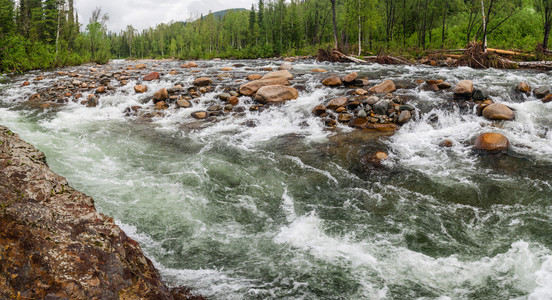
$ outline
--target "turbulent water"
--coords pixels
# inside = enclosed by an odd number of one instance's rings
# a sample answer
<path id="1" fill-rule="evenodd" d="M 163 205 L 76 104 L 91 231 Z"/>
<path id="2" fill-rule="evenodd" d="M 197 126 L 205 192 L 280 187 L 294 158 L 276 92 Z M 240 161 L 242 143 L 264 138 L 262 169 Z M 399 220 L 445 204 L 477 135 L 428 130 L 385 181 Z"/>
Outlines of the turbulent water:
<path id="1" fill-rule="evenodd" d="M 189 114 L 202 107 L 167 111 L 167 116 L 147 122 L 123 115 L 124 108 L 144 103 L 144 97 L 133 93 L 134 80 L 113 95 L 101 97 L 99 106 L 91 109 L 74 102 L 55 110 L 37 110 L 21 104 L 40 87 L 50 86 L 59 76 L 20 88 L 22 81 L 31 81 L 38 73 L 26 74 L 0 86 L 0 122 L 46 153 L 51 169 L 66 177 L 72 186 L 95 198 L 98 210 L 113 217 L 131 237 L 137 239 L 170 285 L 184 285 L 212 299 L 552 299 L 552 103 L 545 104 L 535 98 L 517 95 L 512 88 L 523 80 L 534 86 L 552 86 L 552 77 L 542 72 L 435 68 L 419 66 L 337 65 L 304 61 L 294 63 L 295 82 L 302 87 L 299 99 L 259 112 L 247 112 L 244 117 L 228 117 L 201 127 Z M 471 78 L 477 87 L 486 89 L 494 100 L 516 108 L 516 121 L 495 123 L 476 116 L 474 109 L 460 109 L 452 100 L 451 92 L 423 92 L 418 88 L 398 90 L 398 94 L 408 96 L 417 110 L 416 118 L 392 136 L 380 136 L 344 127 L 329 131 L 311 111 L 314 106 L 346 90 L 324 88 L 310 69 L 323 68 L 341 75 L 354 70 L 376 83 L 390 78 L 398 82 L 442 78 L 453 84 Z M 180 81 L 186 86 L 200 75 L 214 76 L 223 67 L 244 63 L 233 71 L 240 79 L 264 67 L 280 65 L 282 61 L 205 61 L 200 74 L 163 75 L 160 82 L 150 84 L 149 94 Z M 482 156 L 472 150 L 473 140 L 482 132 L 502 132 L 512 143 L 508 153 Z M 377 150 L 389 151 L 390 157 L 380 168 L 365 163 L 363 157 Z M 155 70 L 178 68 L 179 62 L 159 62 Z M 438 147 L 445 138 L 454 142 L 451 148 Z M 123 68 L 128 62 L 112 61 L 113 68 Z M 204 97 L 214 98 L 225 84 Z M 83 70 L 87 67 L 72 67 L 66 71 Z M 230 85 L 235 79 L 224 79 Z"/>

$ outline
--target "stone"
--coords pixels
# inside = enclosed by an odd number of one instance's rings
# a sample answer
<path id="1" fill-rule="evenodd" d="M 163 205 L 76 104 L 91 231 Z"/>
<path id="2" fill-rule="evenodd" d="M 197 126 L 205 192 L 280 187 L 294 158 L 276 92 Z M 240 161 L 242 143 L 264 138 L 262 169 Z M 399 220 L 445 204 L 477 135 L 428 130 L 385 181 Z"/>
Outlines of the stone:
<path id="1" fill-rule="evenodd" d="M 351 73 L 347 75 L 342 78 L 341 77 L 341 81 L 345 84 L 348 84 L 353 82 L 354 81 L 355 81 L 358 76 L 358 73 L 354 72 Z"/>
<path id="2" fill-rule="evenodd" d="M 176 104 L 178 108 L 188 108 L 192 107 L 192 105 L 190 101 L 183 99 L 181 99 L 176 101 Z"/>
<path id="3" fill-rule="evenodd" d="M 368 93 L 366 90 L 362 89 L 356 89 L 355 91 L 355 95 L 356 94 L 361 96 L 364 95 Z"/>
<path id="4" fill-rule="evenodd" d="M 443 148 L 450 148 L 454 146 L 454 144 L 452 140 L 446 139 L 439 143 L 439 146 Z"/>
<path id="5" fill-rule="evenodd" d="M 329 119 L 329 118 L 324 120 L 324 124 L 328 127 L 333 128 L 337 126 L 337 121 L 333 119 Z"/>
<path id="6" fill-rule="evenodd" d="M 380 101 L 380 99 L 379 98 L 375 96 L 372 96 L 365 100 L 366 104 L 371 105 L 373 105 Z"/>
<path id="7" fill-rule="evenodd" d="M 470 80 L 465 80 L 461 81 L 454 87 L 453 92 L 456 95 L 454 96 L 470 97 L 472 96 L 474 89 L 473 82 Z"/>
<path id="8" fill-rule="evenodd" d="M 541 99 L 545 97 L 549 94 L 550 94 L 550 89 L 547 87 L 539 87 L 534 90 L 533 93 L 534 94 L 536 98 Z"/>
<path id="9" fill-rule="evenodd" d="M 224 108 L 220 105 L 213 105 L 209 107 L 208 107 L 207 111 L 209 112 L 220 111 Z"/>
<path id="10" fill-rule="evenodd" d="M 515 119 L 515 115 L 513 111 L 507 106 L 503 104 L 497 103 L 493 103 L 488 105 L 483 109 L 482 113 L 484 117 L 490 120 L 513 120 Z"/>
<path id="11" fill-rule="evenodd" d="M 258 74 L 252 74 L 250 75 L 246 78 L 250 81 L 258 80 L 262 78 L 262 75 Z"/>
<path id="12" fill-rule="evenodd" d="M 255 101 L 263 104 L 272 103 L 277 103 L 289 100 L 297 99 L 299 95 L 297 90 L 292 87 L 281 85 L 274 85 L 270 86 L 266 86 L 259 89 L 255 97 Z"/>
<path id="13" fill-rule="evenodd" d="M 169 71 L 169 74 L 172 75 L 177 75 L 178 73 L 178 71 L 176 70 L 173 70 Z"/>
<path id="14" fill-rule="evenodd" d="M 261 88 L 266 86 L 277 85 L 290 85 L 289 81 L 285 78 L 279 77 L 275 77 L 277 78 L 262 79 L 249 82 L 241 85 L 239 89 L 239 92 L 243 95 L 249 96 L 253 95 Z"/>
<path id="15" fill-rule="evenodd" d="M 195 68 L 199 66 L 194 62 L 189 62 L 180 66 L 182 68 Z"/>
<path id="16" fill-rule="evenodd" d="M 227 71 L 231 71 L 234 69 L 231 67 L 225 67 L 221 68 L 221 70 L 227 72 Z"/>
<path id="17" fill-rule="evenodd" d="M 515 89 L 519 92 L 522 93 L 529 94 L 531 91 L 531 87 L 528 83 L 524 82 L 522 82 L 518 84 Z"/>
<path id="18" fill-rule="evenodd" d="M 267 74 L 262 77 L 262 79 L 280 78 L 284 78 L 288 80 L 292 80 L 293 79 L 293 75 L 287 70 L 283 70 L 279 71 L 273 72 Z"/>
<path id="19" fill-rule="evenodd" d="M 206 111 L 197 111 L 192 113 L 191 116 L 196 119 L 205 119 L 209 117 L 209 113 Z"/>
<path id="20" fill-rule="evenodd" d="M 381 165 L 384 161 L 388 159 L 388 154 L 385 152 L 381 151 L 377 151 L 377 152 L 371 154 L 367 159 L 369 163 L 375 166 L 381 166 Z"/>
<path id="21" fill-rule="evenodd" d="M 160 73 L 158 72 L 153 72 L 147 75 L 142 79 L 145 81 L 151 81 L 156 80 L 160 78 Z"/>
<path id="22" fill-rule="evenodd" d="M 105 86 L 101 86 L 96 89 L 96 93 L 106 93 L 107 89 Z"/>
<path id="23" fill-rule="evenodd" d="M 322 83 L 323 85 L 332 87 L 341 86 L 342 84 L 342 82 L 340 78 L 335 76 L 331 77 L 329 77 L 323 80 Z"/>
<path id="24" fill-rule="evenodd" d="M 136 65 L 135 64 L 134 69 L 138 70 L 147 68 L 147 66 L 145 64 L 141 63 Z"/>
<path id="25" fill-rule="evenodd" d="M 156 103 L 160 101 L 163 101 L 169 98 L 169 94 L 167 90 L 168 89 L 163 88 L 155 93 L 153 97 L 154 103 Z"/>
<path id="26" fill-rule="evenodd" d="M 479 89 L 475 89 L 472 96 L 473 100 L 478 101 L 482 101 L 487 99 L 488 98 L 488 94 L 486 91 Z"/>
<path id="27" fill-rule="evenodd" d="M 222 93 L 218 95 L 219 99 L 223 101 L 226 101 L 232 96 L 228 93 Z"/>
<path id="28" fill-rule="evenodd" d="M 349 126 L 355 128 L 365 128 L 368 122 L 368 120 L 367 119 L 358 117 L 359 118 L 355 118 L 349 121 Z"/>
<path id="29" fill-rule="evenodd" d="M 544 103 L 548 103 L 552 101 L 552 94 L 549 94 L 541 100 Z"/>
<path id="30" fill-rule="evenodd" d="M 479 135 L 475 141 L 474 145 L 475 149 L 476 149 L 488 152 L 500 152 L 508 149 L 510 144 L 507 138 L 501 134 L 497 133 L 484 133 Z"/>
<path id="31" fill-rule="evenodd" d="M 134 88 L 135 92 L 138 93 L 143 93 L 147 92 L 148 89 L 146 85 L 136 85 Z"/>
<path id="32" fill-rule="evenodd" d="M 293 68 L 292 64 L 288 61 L 285 62 L 277 69 L 282 70 L 286 70 L 291 71 Z"/>
<path id="33" fill-rule="evenodd" d="M 396 87 L 393 81 L 391 80 L 387 80 L 369 89 L 369 91 L 377 94 L 384 93 L 391 93 L 395 91 L 396 91 Z"/>
<path id="34" fill-rule="evenodd" d="M 428 80 L 427 79 L 426 84 L 431 85 L 437 85 L 444 82 L 444 80 L 440 79 L 436 80 Z"/>
<path id="35" fill-rule="evenodd" d="M 340 97 L 332 99 L 327 105 L 327 108 L 331 110 L 335 110 L 340 107 L 343 107 L 347 105 L 348 99 L 345 97 Z"/>
<path id="36" fill-rule="evenodd" d="M 325 73 L 329 71 L 323 69 L 317 68 L 314 69 L 310 71 L 314 73 Z"/>
<path id="37" fill-rule="evenodd" d="M 312 113 L 315 115 L 319 116 L 325 113 L 326 113 L 326 106 L 322 105 L 324 104 L 319 104 L 313 109 Z"/>
<path id="38" fill-rule="evenodd" d="M 440 90 L 438 86 L 435 84 L 430 84 L 426 83 L 421 86 L 420 89 L 424 91 L 431 91 L 435 92 Z"/>
<path id="39" fill-rule="evenodd" d="M 113 219 L 97 211 L 92 198 L 72 188 L 64 177 L 57 175 L 47 166 L 45 154 L 25 142 L 6 128 L 0 126 L 0 205 L 1 209 L 0 226 L 0 299 L 189 299 L 190 291 L 184 288 L 169 290 L 151 261 L 143 253 L 139 243 L 128 237 Z"/>
<path id="40" fill-rule="evenodd" d="M 387 113 L 389 109 L 390 103 L 386 100 L 380 100 L 375 104 L 373 105 L 373 109 L 376 114 L 383 115 L 387 115 Z"/>
<path id="41" fill-rule="evenodd" d="M 235 96 L 232 96 L 228 98 L 227 101 L 230 105 L 235 106 L 239 104 L 239 98 Z"/>
<path id="42" fill-rule="evenodd" d="M 404 104 L 399 106 L 399 111 L 405 111 L 403 110 L 414 111 L 415 109 L 415 107 L 411 105 L 407 104 Z"/>
<path id="43" fill-rule="evenodd" d="M 168 106 L 164 101 L 160 101 L 155 103 L 155 108 L 158 110 L 162 110 L 168 108 Z"/>
<path id="44" fill-rule="evenodd" d="M 26 81 L 22 83 L 21 87 L 29 86 L 30 84 L 30 82 L 28 81 Z"/>
<path id="45" fill-rule="evenodd" d="M 366 129 L 371 130 L 369 131 L 384 132 L 393 132 L 397 130 L 398 130 L 398 126 L 395 124 L 367 124 Z"/>
<path id="46" fill-rule="evenodd" d="M 403 110 L 400 114 L 398 119 L 398 123 L 402 125 L 405 124 L 411 120 L 412 116 L 411 112 L 407 110 Z"/>
<path id="47" fill-rule="evenodd" d="M 199 86 L 197 87 L 203 86 L 207 86 L 211 84 L 212 84 L 212 80 L 209 78 L 205 77 L 201 77 L 196 79 L 195 79 L 193 83 L 194 86 Z"/>
<path id="48" fill-rule="evenodd" d="M 437 85 L 440 90 L 450 89 L 453 86 L 449 83 L 447 82 L 443 82 L 438 84 Z"/>
<path id="49" fill-rule="evenodd" d="M 357 113 L 357 117 L 360 118 L 367 118 L 368 114 L 367 113 L 364 109 L 360 109 Z"/>
<path id="50" fill-rule="evenodd" d="M 352 114 L 348 113 L 341 113 L 338 117 L 338 121 L 344 123 L 349 122 L 354 116 Z"/>
<path id="51" fill-rule="evenodd" d="M 337 108 L 336 107 L 335 112 L 340 113 L 347 111 L 347 108 L 342 106 Z"/>

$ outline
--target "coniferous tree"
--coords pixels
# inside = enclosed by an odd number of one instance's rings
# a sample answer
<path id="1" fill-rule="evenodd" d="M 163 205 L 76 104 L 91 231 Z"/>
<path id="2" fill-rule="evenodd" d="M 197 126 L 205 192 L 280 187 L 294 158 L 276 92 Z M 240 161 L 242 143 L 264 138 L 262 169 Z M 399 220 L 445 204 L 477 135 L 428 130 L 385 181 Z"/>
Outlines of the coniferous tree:
<path id="1" fill-rule="evenodd" d="M 14 18 L 14 4 L 13 0 L 0 0 L 0 36 L 12 33 L 15 27 Z"/>

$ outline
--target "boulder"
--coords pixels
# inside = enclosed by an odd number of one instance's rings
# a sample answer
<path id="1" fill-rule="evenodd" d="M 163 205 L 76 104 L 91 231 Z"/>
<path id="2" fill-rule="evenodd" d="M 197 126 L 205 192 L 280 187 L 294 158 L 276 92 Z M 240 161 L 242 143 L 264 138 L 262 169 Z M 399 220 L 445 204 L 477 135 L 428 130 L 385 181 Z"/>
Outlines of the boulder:
<path id="1" fill-rule="evenodd" d="M 260 88 L 257 92 L 255 99 L 258 102 L 264 104 L 277 103 L 289 100 L 297 99 L 299 95 L 297 90 L 292 87 L 281 85 L 273 85 L 269 86 L 265 86 Z"/>
<path id="2" fill-rule="evenodd" d="M 317 68 L 314 69 L 310 71 L 314 73 L 325 73 L 329 71 L 323 69 Z"/>
<path id="3" fill-rule="evenodd" d="M 322 105 L 324 104 L 319 104 L 313 109 L 312 113 L 315 115 L 319 116 L 325 113 L 326 113 L 326 106 Z"/>
<path id="4" fill-rule="evenodd" d="M 545 97 L 549 94 L 550 94 L 550 89 L 547 87 L 538 87 L 540 88 L 536 88 L 533 92 L 536 98 L 541 99 Z"/>
<path id="5" fill-rule="evenodd" d="M 154 103 L 156 103 L 160 101 L 164 101 L 164 100 L 168 99 L 169 95 L 167 89 L 163 88 L 155 93 L 153 97 Z"/>
<path id="6" fill-rule="evenodd" d="M 230 105 L 235 106 L 239 104 L 239 98 L 235 96 L 232 96 L 228 98 L 227 101 Z"/>
<path id="7" fill-rule="evenodd" d="M 386 100 L 380 100 L 375 104 L 373 105 L 373 109 L 376 114 L 383 115 L 387 115 L 387 113 L 389 109 L 390 103 Z"/>
<path id="8" fill-rule="evenodd" d="M 188 108 L 192 106 L 191 102 L 187 100 L 183 99 L 181 99 L 176 101 L 176 104 L 178 108 Z"/>
<path id="9" fill-rule="evenodd" d="M 402 125 L 407 123 L 408 122 L 409 122 L 412 117 L 412 116 L 411 112 L 407 110 L 403 110 L 400 114 L 398 119 L 398 123 Z"/>
<path id="10" fill-rule="evenodd" d="M 288 61 L 285 62 L 277 69 L 282 70 L 287 70 L 289 71 L 293 69 L 293 68 L 292 64 Z"/>
<path id="11" fill-rule="evenodd" d="M 211 84 L 212 84 L 212 80 L 209 78 L 205 77 L 202 77 L 195 79 L 193 83 L 194 86 L 207 86 Z"/>
<path id="12" fill-rule="evenodd" d="M 262 75 L 258 74 L 252 74 L 250 75 L 246 78 L 250 81 L 258 80 L 262 78 Z"/>
<path id="13" fill-rule="evenodd" d="M 96 93 L 106 93 L 107 89 L 105 86 L 101 86 L 96 89 Z"/>
<path id="14" fill-rule="evenodd" d="M 513 120 L 515 119 L 515 115 L 513 111 L 507 106 L 503 104 L 497 103 L 493 103 L 488 105 L 483 109 L 482 113 L 485 118 L 492 120 Z"/>
<path id="15" fill-rule="evenodd" d="M 292 80 L 293 79 L 293 75 L 287 70 L 280 70 L 282 71 L 277 71 L 269 73 L 263 76 L 261 79 L 282 78 L 284 78 L 288 80 Z"/>
<path id="16" fill-rule="evenodd" d="M 393 81 L 391 80 L 387 80 L 369 89 L 370 92 L 377 93 L 377 94 L 382 93 L 391 93 L 395 91 L 396 91 L 396 87 Z"/>
<path id="17" fill-rule="evenodd" d="M 484 133 L 476 138 L 474 145 L 475 149 L 476 149 L 488 152 L 498 152 L 503 151 L 508 149 L 510 144 L 507 138 L 501 134 L 495 133 Z"/>
<path id="18" fill-rule="evenodd" d="M 478 101 L 483 101 L 487 99 L 488 98 L 488 94 L 486 91 L 479 89 L 475 89 L 472 96 L 473 100 Z"/>
<path id="19" fill-rule="evenodd" d="M 335 110 L 340 107 L 343 107 L 347 105 L 348 99 L 345 97 L 340 97 L 332 99 L 327 105 L 327 108 L 333 110 Z"/>
<path id="20" fill-rule="evenodd" d="M 349 84 L 356 80 L 357 76 L 358 78 L 358 73 L 354 72 L 347 75 L 342 78 L 341 77 L 341 81 L 345 84 Z"/>
<path id="21" fill-rule="evenodd" d="M 192 113 L 191 116 L 196 119 L 205 119 L 209 117 L 209 113 L 206 111 L 197 111 Z"/>
<path id="22" fill-rule="evenodd" d="M 519 92 L 522 93 L 529 94 L 531 91 L 531 87 L 528 83 L 524 82 L 522 82 L 518 84 L 515 89 Z"/>
<path id="23" fill-rule="evenodd" d="M 135 65 L 134 69 L 138 70 L 143 69 L 145 69 L 147 66 L 145 64 L 141 63 L 136 65 Z"/>
<path id="24" fill-rule="evenodd" d="M 250 96 L 254 94 L 261 88 L 266 86 L 277 85 L 290 85 L 289 81 L 285 78 L 279 77 L 274 78 L 263 79 L 252 81 L 241 85 L 239 89 L 239 92 L 243 95 Z"/>
<path id="25" fill-rule="evenodd" d="M 465 80 L 461 81 L 454 87 L 453 92 L 455 96 L 470 97 L 472 96 L 474 89 L 473 82 L 470 80 Z"/>
<path id="26" fill-rule="evenodd" d="M 336 76 L 332 76 L 334 77 L 329 77 L 323 80 L 322 83 L 323 85 L 332 87 L 341 86 L 342 84 L 342 82 L 340 78 Z"/>
<path id="27" fill-rule="evenodd" d="M 548 103 L 552 101 L 552 94 L 548 94 L 547 96 L 542 99 L 543 104 L 544 103 Z"/>
<path id="28" fill-rule="evenodd" d="M 145 81 L 149 81 L 156 80 L 160 78 L 160 73 L 156 72 L 153 72 L 147 75 L 142 79 Z"/>
<path id="29" fill-rule="evenodd" d="M 134 88 L 135 92 L 138 93 L 143 93 L 147 92 L 148 89 L 146 85 L 136 85 Z"/>
<path id="30" fill-rule="evenodd" d="M 346 123 L 352 120 L 354 116 L 352 114 L 348 113 L 341 113 L 338 117 L 338 121 L 344 123 Z"/>

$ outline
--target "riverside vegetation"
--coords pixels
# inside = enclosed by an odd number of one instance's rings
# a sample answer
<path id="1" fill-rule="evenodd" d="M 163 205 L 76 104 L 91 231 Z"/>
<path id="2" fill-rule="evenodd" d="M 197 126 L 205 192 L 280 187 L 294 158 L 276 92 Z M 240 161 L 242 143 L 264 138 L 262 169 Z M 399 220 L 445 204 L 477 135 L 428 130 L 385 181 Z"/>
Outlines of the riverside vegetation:
<path id="1" fill-rule="evenodd" d="M 108 31 L 109 16 L 97 8 L 85 27 L 79 22 L 72 0 L 20 0 L 16 6 L 14 0 L 0 0 L 0 71 L 8 72 L 77 64 L 93 61 L 103 63 L 112 58 L 154 58 L 207 59 L 216 57 L 229 58 L 250 58 L 303 55 L 314 55 L 318 49 L 333 46 L 358 55 L 387 51 L 416 57 L 427 54 L 430 50 L 463 48 L 469 41 L 488 39 L 490 45 L 496 48 L 512 48 L 524 50 L 547 49 L 552 19 L 552 0 L 484 0 L 435 0 L 417 1 L 379 0 L 305 1 L 261 0 L 249 10 L 230 10 L 163 24 L 139 32 L 131 25 L 120 32 Z M 482 24 L 482 3 L 487 22 Z M 538 58 L 543 58 L 548 52 L 540 50 Z"/>

